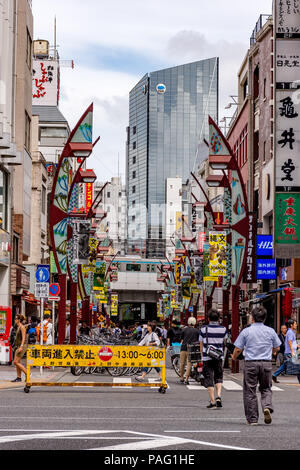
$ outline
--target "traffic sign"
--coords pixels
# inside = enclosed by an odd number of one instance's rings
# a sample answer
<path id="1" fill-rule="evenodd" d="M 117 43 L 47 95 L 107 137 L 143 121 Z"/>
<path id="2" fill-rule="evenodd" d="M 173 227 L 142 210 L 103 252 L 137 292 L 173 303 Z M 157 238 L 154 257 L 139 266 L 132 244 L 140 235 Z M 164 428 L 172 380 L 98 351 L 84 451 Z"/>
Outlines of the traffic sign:
<path id="1" fill-rule="evenodd" d="M 98 357 L 99 357 L 101 361 L 106 362 L 107 362 L 112 359 L 113 354 L 112 350 L 108 347 L 105 346 L 100 349 L 98 353 Z"/>
<path id="2" fill-rule="evenodd" d="M 35 273 L 36 282 L 39 283 L 49 283 L 50 277 L 50 265 L 38 265 L 37 268 L 36 275 Z"/>
<path id="3" fill-rule="evenodd" d="M 60 301 L 60 297 L 49 297 L 48 300 L 51 301 Z"/>
<path id="4" fill-rule="evenodd" d="M 50 284 L 49 289 L 49 294 L 51 297 L 55 297 L 59 296 L 61 289 L 60 290 L 60 285 L 58 284 Z"/>
<path id="5" fill-rule="evenodd" d="M 46 283 L 36 283 L 35 286 L 35 296 L 36 298 L 40 298 L 47 299 L 49 296 L 49 285 L 46 281 Z"/>
<path id="6" fill-rule="evenodd" d="M 101 314 L 98 318 L 99 322 L 101 322 L 101 323 L 105 321 L 105 317 L 102 315 Z"/>

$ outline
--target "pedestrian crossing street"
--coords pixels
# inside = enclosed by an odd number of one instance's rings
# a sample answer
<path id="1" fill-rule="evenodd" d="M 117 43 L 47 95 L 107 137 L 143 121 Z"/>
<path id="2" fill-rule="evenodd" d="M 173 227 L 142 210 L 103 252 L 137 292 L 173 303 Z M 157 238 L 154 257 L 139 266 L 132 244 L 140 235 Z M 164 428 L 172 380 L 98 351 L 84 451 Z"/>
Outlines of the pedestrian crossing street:
<path id="1" fill-rule="evenodd" d="M 133 389 L 132 385 L 124 386 L 118 386 L 119 383 L 130 384 L 136 382 L 135 378 L 125 377 L 114 377 L 113 380 L 113 389 Z M 189 380 L 189 385 L 183 385 L 179 383 L 179 381 L 175 384 L 172 383 L 171 386 L 167 383 L 169 389 L 177 385 L 182 388 L 191 391 L 206 391 L 205 387 L 202 386 L 193 380 Z M 224 380 L 223 385 L 223 389 L 229 391 L 242 391 L 243 389 L 241 385 L 236 382 L 232 380 Z M 150 384 L 159 382 L 159 380 L 154 378 L 146 378 L 144 382 Z M 272 391 L 277 392 L 284 391 L 282 388 L 272 385 Z M 154 389 L 158 387 L 149 387 Z"/>

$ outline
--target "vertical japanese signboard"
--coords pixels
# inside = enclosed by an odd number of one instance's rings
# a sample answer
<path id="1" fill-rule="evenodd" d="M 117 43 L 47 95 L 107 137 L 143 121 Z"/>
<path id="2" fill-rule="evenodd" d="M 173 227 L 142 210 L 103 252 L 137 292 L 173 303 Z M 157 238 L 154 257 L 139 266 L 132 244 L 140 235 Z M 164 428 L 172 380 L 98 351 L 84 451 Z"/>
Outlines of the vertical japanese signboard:
<path id="1" fill-rule="evenodd" d="M 86 213 L 88 214 L 92 206 L 93 202 L 93 183 L 87 183 L 86 186 Z"/>
<path id="2" fill-rule="evenodd" d="M 111 296 L 111 316 L 117 316 L 118 314 L 118 294 L 116 293 L 112 293 Z"/>
<path id="3" fill-rule="evenodd" d="M 209 232 L 209 272 L 210 276 L 215 277 L 226 277 L 226 261 L 227 239 L 227 232 Z"/>
<path id="4" fill-rule="evenodd" d="M 299 98 L 300 88 L 300 0 L 274 0 L 275 36 L 275 108 L 275 183 L 276 187 L 275 208 L 275 258 L 296 258 L 300 256 L 300 242 L 298 226 L 299 215 L 300 179 L 300 165 L 299 161 L 300 147 L 300 102 Z"/>

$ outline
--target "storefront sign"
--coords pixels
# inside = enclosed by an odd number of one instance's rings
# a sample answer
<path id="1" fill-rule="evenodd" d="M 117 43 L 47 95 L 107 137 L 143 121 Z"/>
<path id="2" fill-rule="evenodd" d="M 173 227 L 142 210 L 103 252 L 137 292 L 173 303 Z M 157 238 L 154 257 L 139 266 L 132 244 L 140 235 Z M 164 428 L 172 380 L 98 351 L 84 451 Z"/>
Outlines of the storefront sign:
<path id="1" fill-rule="evenodd" d="M 209 232 L 209 272 L 210 276 L 215 277 L 222 277 L 226 276 L 226 268 L 227 264 L 226 260 L 227 240 L 227 236 L 226 232 Z"/>
<path id="2" fill-rule="evenodd" d="M 276 212 L 275 227 L 275 242 L 276 258 L 300 258 L 300 225 L 299 221 L 300 215 L 300 193 L 282 193 L 280 194 L 276 194 L 275 207 Z"/>
<path id="3" fill-rule="evenodd" d="M 256 271 L 255 267 L 256 251 L 256 236 L 257 230 L 256 217 L 256 213 L 249 213 L 249 234 L 247 250 L 247 256 L 245 272 L 244 277 L 244 283 L 256 283 Z"/>
<path id="4" fill-rule="evenodd" d="M 275 259 L 263 259 L 265 260 L 258 259 L 257 262 L 257 280 L 276 280 L 277 276 L 276 262 Z"/>
<path id="5" fill-rule="evenodd" d="M 113 293 L 115 294 L 111 294 L 111 307 L 110 312 L 111 310 L 111 316 L 117 316 L 118 314 L 118 294 L 117 294 Z"/>
<path id="6" fill-rule="evenodd" d="M 92 206 L 93 202 L 93 183 L 87 183 L 86 186 L 86 213 L 88 214 Z"/>

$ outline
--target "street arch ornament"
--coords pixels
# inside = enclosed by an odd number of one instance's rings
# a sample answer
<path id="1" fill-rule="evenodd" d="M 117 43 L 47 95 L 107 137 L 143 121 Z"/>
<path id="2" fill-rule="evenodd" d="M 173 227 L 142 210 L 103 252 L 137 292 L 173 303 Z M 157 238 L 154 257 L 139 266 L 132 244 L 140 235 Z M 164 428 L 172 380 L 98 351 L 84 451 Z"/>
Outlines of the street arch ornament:
<path id="1" fill-rule="evenodd" d="M 230 168 L 231 176 L 231 216 L 230 225 L 232 233 L 231 243 L 232 257 L 231 284 L 238 287 L 242 281 L 243 272 L 246 266 L 249 229 L 249 213 L 247 196 L 241 172 L 238 166 L 236 159 L 228 142 L 213 119 L 209 117 L 210 146 L 209 151 L 210 157 L 218 156 L 231 157 L 231 163 L 232 167 Z M 227 192 L 226 196 L 227 201 L 230 197 Z M 227 206 L 227 213 L 229 212 Z"/>
<path id="2" fill-rule="evenodd" d="M 71 133 L 60 157 L 54 178 L 50 199 L 49 222 L 49 231 L 53 254 L 54 259 L 61 287 L 61 299 L 59 303 L 59 323 L 58 338 L 59 342 L 63 342 L 65 334 L 66 300 L 66 284 L 67 272 L 71 272 L 71 277 L 77 278 L 77 269 L 76 274 L 70 265 L 70 257 L 68 267 L 68 252 L 71 248 L 68 244 L 68 226 L 70 223 L 69 206 L 70 198 L 70 163 L 69 159 L 74 156 L 73 149 L 77 149 L 83 153 L 83 158 L 87 158 L 87 154 L 91 153 L 92 149 L 93 111 L 93 104 L 91 104 L 84 113 Z M 76 198 L 75 194 L 71 194 L 71 199 Z"/>

